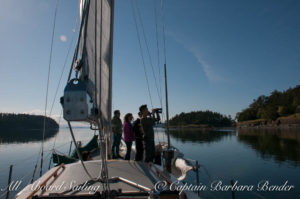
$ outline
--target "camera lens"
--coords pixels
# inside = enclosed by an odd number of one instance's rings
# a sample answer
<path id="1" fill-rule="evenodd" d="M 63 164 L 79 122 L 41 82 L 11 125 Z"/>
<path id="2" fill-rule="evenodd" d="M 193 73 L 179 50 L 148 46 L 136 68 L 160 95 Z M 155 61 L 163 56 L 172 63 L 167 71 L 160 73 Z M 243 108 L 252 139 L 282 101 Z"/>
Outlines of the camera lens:
<path id="1" fill-rule="evenodd" d="M 158 113 L 162 113 L 162 108 L 157 108 L 156 111 Z"/>

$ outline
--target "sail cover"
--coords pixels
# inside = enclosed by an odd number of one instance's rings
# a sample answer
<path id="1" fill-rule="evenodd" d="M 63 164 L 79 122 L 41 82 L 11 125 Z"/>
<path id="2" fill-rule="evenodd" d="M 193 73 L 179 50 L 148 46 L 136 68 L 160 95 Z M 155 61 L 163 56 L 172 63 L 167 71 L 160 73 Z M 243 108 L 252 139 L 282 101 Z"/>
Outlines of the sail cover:
<path id="1" fill-rule="evenodd" d="M 82 65 L 81 70 L 81 78 L 87 85 L 88 91 L 94 103 L 100 112 L 101 121 L 104 127 L 108 127 L 110 124 L 112 108 L 112 64 L 113 30 L 113 14 L 114 0 L 80 0 L 81 16 L 81 23 L 80 52 L 81 61 Z"/>

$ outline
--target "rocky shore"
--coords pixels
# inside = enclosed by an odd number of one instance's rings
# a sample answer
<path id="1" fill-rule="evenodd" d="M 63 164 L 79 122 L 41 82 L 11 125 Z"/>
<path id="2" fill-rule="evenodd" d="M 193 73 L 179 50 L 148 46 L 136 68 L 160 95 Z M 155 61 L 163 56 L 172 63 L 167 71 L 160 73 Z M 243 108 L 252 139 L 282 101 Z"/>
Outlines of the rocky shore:
<path id="1" fill-rule="evenodd" d="M 280 117 L 273 121 L 269 120 L 262 119 L 247 121 L 237 123 L 237 127 L 240 128 L 300 128 L 300 114 L 295 114 L 293 115 L 284 117 Z"/>

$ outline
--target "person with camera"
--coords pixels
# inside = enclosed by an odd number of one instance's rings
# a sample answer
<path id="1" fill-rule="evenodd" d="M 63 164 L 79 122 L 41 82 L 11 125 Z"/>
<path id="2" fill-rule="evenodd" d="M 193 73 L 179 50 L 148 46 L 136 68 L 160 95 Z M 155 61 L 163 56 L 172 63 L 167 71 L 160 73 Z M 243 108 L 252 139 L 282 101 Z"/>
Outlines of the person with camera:
<path id="1" fill-rule="evenodd" d="M 154 131 L 153 126 L 156 124 L 154 123 L 160 120 L 160 118 L 159 113 L 160 109 L 152 109 L 152 114 L 150 113 L 147 107 L 147 105 L 141 105 L 139 109 L 141 113 L 142 116 L 141 121 L 141 125 L 144 133 L 145 153 L 145 162 L 153 162 L 155 155 L 155 148 L 154 135 Z M 156 118 L 155 116 L 156 114 Z"/>

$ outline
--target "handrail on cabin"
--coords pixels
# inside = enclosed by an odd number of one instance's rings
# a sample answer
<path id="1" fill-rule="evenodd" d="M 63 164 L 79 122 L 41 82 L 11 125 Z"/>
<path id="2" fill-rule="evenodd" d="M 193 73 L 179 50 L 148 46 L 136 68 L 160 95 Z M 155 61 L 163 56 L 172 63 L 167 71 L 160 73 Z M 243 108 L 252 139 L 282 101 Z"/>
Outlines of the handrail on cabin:
<path id="1" fill-rule="evenodd" d="M 46 178 L 40 185 L 42 187 L 46 186 L 47 182 L 53 177 L 54 177 L 54 181 L 56 180 L 58 176 L 62 174 L 62 173 L 65 169 L 65 165 L 64 164 L 60 164 L 62 165 L 59 165 L 57 169 L 55 169 L 55 171 Z M 33 190 L 26 198 L 27 199 L 33 198 L 31 197 L 40 190 L 38 189 Z M 61 168 L 62 170 L 58 175 L 58 172 Z"/>

